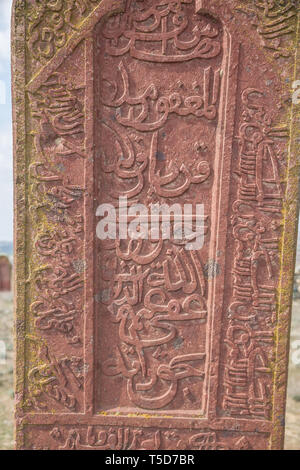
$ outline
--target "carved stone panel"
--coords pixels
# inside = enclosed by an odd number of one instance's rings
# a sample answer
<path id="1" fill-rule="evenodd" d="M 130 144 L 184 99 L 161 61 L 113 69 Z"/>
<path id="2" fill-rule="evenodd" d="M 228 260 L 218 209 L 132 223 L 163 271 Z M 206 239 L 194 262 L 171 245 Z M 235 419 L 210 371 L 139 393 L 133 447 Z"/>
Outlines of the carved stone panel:
<path id="1" fill-rule="evenodd" d="M 13 28 L 13 84 L 16 198 L 16 231 L 17 419 L 17 448 L 27 449 L 159 450 L 280 449 L 283 444 L 288 340 L 298 207 L 297 144 L 297 99 L 292 98 L 296 84 L 298 5 L 295 1 L 147 0 L 79 0 L 72 2 L 14 1 Z M 201 245 L 197 238 L 201 219 Z M 149 213 L 156 222 L 155 226 L 149 224 Z M 101 232 L 106 219 L 106 236 Z"/>

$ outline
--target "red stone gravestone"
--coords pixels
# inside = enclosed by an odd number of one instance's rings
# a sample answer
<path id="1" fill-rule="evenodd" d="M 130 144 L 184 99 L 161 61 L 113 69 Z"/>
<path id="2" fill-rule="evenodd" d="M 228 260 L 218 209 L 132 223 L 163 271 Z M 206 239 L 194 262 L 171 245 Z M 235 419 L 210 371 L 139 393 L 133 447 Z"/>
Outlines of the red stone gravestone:
<path id="1" fill-rule="evenodd" d="M 10 291 L 11 289 L 11 270 L 12 272 L 11 264 L 7 256 L 1 256 L 0 254 L 0 291 Z"/>
<path id="2" fill-rule="evenodd" d="M 171 449 L 279 449 L 283 446 L 288 340 L 298 207 L 297 112 L 297 46 L 298 3 L 293 1 L 149 0 L 139 1 L 85 0 L 71 3 L 15 0 L 13 16 L 13 85 L 16 201 L 17 376 L 17 448 L 26 449 L 166 450 Z M 188 221 L 185 233 L 179 236 L 183 210 Z M 158 225 L 148 226 L 150 211 Z M 204 244 L 195 236 L 202 231 Z M 170 214 L 171 228 L 165 224 Z"/>

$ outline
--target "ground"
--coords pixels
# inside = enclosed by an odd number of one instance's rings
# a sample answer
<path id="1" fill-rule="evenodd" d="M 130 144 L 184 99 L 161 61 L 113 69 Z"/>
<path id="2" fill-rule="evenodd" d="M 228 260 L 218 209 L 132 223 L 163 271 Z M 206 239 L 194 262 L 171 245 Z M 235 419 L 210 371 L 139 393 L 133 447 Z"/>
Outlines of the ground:
<path id="1" fill-rule="evenodd" d="M 0 341 L 4 341 L 6 345 L 6 359 L 4 362 L 0 352 L 0 450 L 4 450 L 13 449 L 13 341 L 12 337 L 13 321 L 13 316 L 12 293 L 0 293 Z M 300 299 L 295 299 L 293 306 L 293 313 L 291 337 L 291 346 L 288 393 L 286 421 L 286 435 L 285 450 L 300 450 L 300 345 L 297 353 L 295 341 L 300 341 Z"/>
<path id="2" fill-rule="evenodd" d="M 287 402 L 286 423 L 285 450 L 300 450 L 300 299 L 296 299 L 293 303 L 292 329 L 291 330 L 291 345 L 289 369 L 288 396 Z M 297 353 L 295 341 L 299 341 L 298 351 Z"/>
<path id="3" fill-rule="evenodd" d="M 6 344 L 6 358 L 0 353 L 0 450 L 4 450 L 13 449 L 13 402 L 14 398 L 13 391 L 13 364 L 14 360 L 13 349 L 13 337 L 12 333 L 13 327 L 13 310 L 12 293 L 0 293 L 0 342 L 0 352 L 2 350 L 1 345 Z"/>

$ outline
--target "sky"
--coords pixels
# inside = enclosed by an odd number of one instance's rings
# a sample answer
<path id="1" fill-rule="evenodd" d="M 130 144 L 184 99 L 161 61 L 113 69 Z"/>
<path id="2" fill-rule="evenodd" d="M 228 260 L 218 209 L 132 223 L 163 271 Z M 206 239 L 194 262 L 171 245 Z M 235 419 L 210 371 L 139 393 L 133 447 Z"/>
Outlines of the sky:
<path id="1" fill-rule="evenodd" d="M 12 241 L 13 237 L 13 190 L 12 135 L 12 118 L 11 105 L 10 82 L 10 21 L 12 0 L 0 0 L 0 211 L 1 215 L 0 226 L 0 241 Z"/>

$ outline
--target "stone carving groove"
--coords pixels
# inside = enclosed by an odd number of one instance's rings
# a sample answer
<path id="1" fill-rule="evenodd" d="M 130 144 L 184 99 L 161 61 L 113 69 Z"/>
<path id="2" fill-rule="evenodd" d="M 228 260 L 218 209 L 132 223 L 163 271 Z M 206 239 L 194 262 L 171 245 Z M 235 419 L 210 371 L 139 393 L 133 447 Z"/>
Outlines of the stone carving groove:
<path id="1" fill-rule="evenodd" d="M 219 439 L 216 432 L 196 432 L 192 433 L 187 437 L 182 436 L 180 430 L 173 430 L 149 431 L 144 429 L 120 428 L 100 429 L 90 426 L 83 432 L 79 429 L 70 429 L 67 434 L 67 438 L 64 438 L 65 432 L 59 428 L 53 428 L 51 432 L 51 437 L 61 443 L 60 450 L 159 450 L 162 448 L 166 449 L 187 450 L 191 449 L 196 450 L 227 450 L 227 445 Z M 234 450 L 251 450 L 251 445 L 247 438 L 245 436 L 234 439 Z"/>
<path id="2" fill-rule="evenodd" d="M 81 349 L 83 340 L 82 331 L 83 303 L 82 295 L 84 283 L 83 236 L 83 216 L 82 212 L 84 188 L 82 184 L 73 184 L 66 170 L 67 162 L 82 162 L 86 157 L 84 150 L 84 117 L 83 102 L 84 86 L 73 86 L 62 73 L 57 72 L 49 78 L 35 94 L 30 94 L 31 110 L 32 118 L 37 130 L 33 135 L 36 155 L 29 168 L 29 173 L 31 188 L 29 210 L 33 231 L 33 246 L 37 257 L 32 261 L 27 281 L 32 293 L 30 311 L 35 329 L 52 343 L 56 335 L 61 338 L 65 345 L 70 347 L 70 357 L 68 353 L 57 357 L 53 349 L 45 345 L 37 347 L 36 360 L 37 365 L 28 370 L 28 392 L 29 398 L 25 398 L 25 406 L 37 410 L 44 411 L 50 408 L 48 401 L 54 406 L 54 402 L 69 412 L 79 411 L 82 406 L 82 377 L 79 379 L 72 369 L 76 362 L 81 364 L 78 368 L 84 371 L 82 358 L 77 356 Z M 73 379 L 69 381 L 71 373 Z"/>
<path id="3" fill-rule="evenodd" d="M 146 8 L 131 0 L 127 0 L 124 14 L 113 17 L 108 21 L 103 29 L 102 34 L 107 43 L 106 48 L 108 54 L 119 57 L 129 52 L 132 57 L 144 61 L 170 63 L 188 61 L 196 58 L 209 59 L 218 55 L 222 49 L 218 35 L 218 31 L 210 22 L 206 22 L 204 18 L 202 23 L 192 24 L 186 10 L 186 5 L 193 5 L 194 0 L 183 0 L 170 2 L 163 1 Z M 156 44 L 155 50 L 151 51 L 146 46 L 151 42 Z M 189 39 L 184 38 L 184 34 L 189 31 Z"/>
<path id="4" fill-rule="evenodd" d="M 272 375 L 271 362 L 273 354 L 276 319 L 276 289 L 278 274 L 279 241 L 281 234 L 281 217 L 283 189 L 279 174 L 281 156 L 274 139 L 281 140 L 286 138 L 288 129 L 272 127 L 272 121 L 263 103 L 263 95 L 259 90 L 249 88 L 242 92 L 243 120 L 239 130 L 239 182 L 237 198 L 233 204 L 232 225 L 232 233 L 235 243 L 232 276 L 232 301 L 227 312 L 230 318 L 226 333 L 227 359 L 225 370 L 225 394 L 223 403 L 225 411 L 233 415 L 270 419 L 272 390 Z"/>
<path id="5" fill-rule="evenodd" d="M 275 59 L 290 57 L 293 52 L 293 46 L 297 25 L 297 2 L 290 0 L 286 1 L 276 0 L 254 0 L 245 4 L 245 11 L 253 13 L 252 25 L 256 27 L 262 39 L 263 44 L 265 48 L 272 52 Z"/>
<path id="6" fill-rule="evenodd" d="M 176 129 L 185 118 L 191 118 L 191 127 L 195 135 L 197 126 L 217 127 L 221 88 L 222 41 L 223 33 L 218 22 L 206 16 L 191 15 L 194 8 L 192 0 L 138 4 L 127 2 L 125 13 L 111 17 L 97 33 L 98 42 L 95 63 L 108 61 L 116 72 L 108 77 L 104 67 L 99 79 L 99 107 L 102 118 L 99 142 L 101 167 L 99 196 L 104 203 L 116 201 L 118 197 L 127 197 L 129 206 L 134 204 L 166 202 L 170 205 L 192 201 L 192 188 L 196 187 L 201 201 L 201 186 L 212 187 L 214 162 L 198 150 L 197 140 L 183 138 L 195 150 L 188 160 L 182 150 L 177 160 L 173 157 L 174 149 L 170 147 L 171 155 L 160 151 L 170 121 Z M 154 237 L 149 233 L 149 240 L 111 241 L 101 243 L 97 265 L 103 264 L 99 281 L 101 288 L 99 312 L 99 329 L 103 316 L 110 317 L 119 337 L 111 358 L 101 358 L 102 380 L 106 381 L 108 389 L 114 384 L 104 377 L 121 378 L 127 383 L 123 407 L 134 406 L 138 409 L 162 410 L 183 399 L 182 409 L 204 408 L 205 399 L 204 382 L 206 378 L 205 367 L 208 359 L 206 351 L 207 319 L 207 281 L 204 274 L 204 267 L 208 260 L 206 253 L 185 250 L 188 240 L 176 241 L 176 236 L 170 241 Z M 190 62 L 190 75 L 186 73 L 166 91 L 158 82 L 154 67 L 150 79 L 144 78 L 138 86 L 137 76 L 129 71 L 138 69 L 142 75 L 145 61 L 160 64 L 162 70 L 171 72 L 179 64 L 184 67 L 186 60 Z M 191 342 L 187 336 L 192 324 L 201 339 L 199 345 L 187 346 Z M 208 234 L 210 217 L 208 207 L 205 217 Z M 176 215 L 172 226 L 176 231 Z M 216 144 L 211 142 L 211 153 Z M 115 147 L 114 156 L 111 146 Z"/>
<path id="7" fill-rule="evenodd" d="M 76 31 L 82 19 L 90 14 L 93 8 L 99 4 L 101 0 L 28 0 L 28 28 L 27 32 L 28 38 L 28 46 L 33 58 L 38 62 L 44 63 L 53 57 L 58 49 L 64 47 L 67 42 L 69 34 Z"/>

